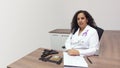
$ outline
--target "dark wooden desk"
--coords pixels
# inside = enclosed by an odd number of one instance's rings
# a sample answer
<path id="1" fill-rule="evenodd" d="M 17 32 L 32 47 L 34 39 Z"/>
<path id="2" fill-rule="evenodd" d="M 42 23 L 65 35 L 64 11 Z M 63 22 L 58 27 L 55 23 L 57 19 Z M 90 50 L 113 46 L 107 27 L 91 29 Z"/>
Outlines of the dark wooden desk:
<path id="1" fill-rule="evenodd" d="M 64 68 L 64 66 L 62 62 L 60 65 L 58 65 L 54 63 L 49 62 L 45 62 L 38 60 L 40 56 L 42 53 L 41 53 L 43 50 L 43 48 L 40 48 L 31 53 L 27 55 L 15 62 L 7 66 L 7 68 L 57 68 L 55 67 L 60 68 Z M 90 64 L 88 60 L 85 58 L 88 64 L 88 67 L 91 68 L 120 68 L 120 59 L 114 59 L 108 58 L 97 56 L 91 56 L 93 57 L 89 57 L 92 62 L 92 64 Z M 61 51 L 59 55 L 62 56 L 63 56 L 62 53 Z"/>
<path id="2" fill-rule="evenodd" d="M 105 30 L 102 37 L 100 41 L 100 51 L 99 56 L 93 56 L 88 58 L 93 62 L 93 64 L 89 64 L 89 68 L 120 68 L 120 31 L 117 31 L 113 30 L 115 31 L 111 30 Z"/>
<path id="3" fill-rule="evenodd" d="M 89 68 L 120 68 L 120 59 L 117 59 L 105 58 L 97 56 L 93 56 L 95 57 L 89 57 L 92 62 L 92 64 L 89 64 Z"/>
<path id="4" fill-rule="evenodd" d="M 62 63 L 59 65 L 54 63 L 41 61 L 42 60 L 38 60 L 41 55 L 43 50 L 45 49 L 42 48 L 40 48 L 31 53 L 26 56 L 25 56 L 17 61 L 7 66 L 7 68 L 57 68 L 55 67 L 59 68 L 63 68 L 63 63 Z M 62 56 L 62 52 L 61 52 L 57 55 Z"/>
<path id="5" fill-rule="evenodd" d="M 92 61 L 92 64 L 89 63 L 88 60 L 86 60 L 88 64 L 88 67 L 91 68 L 120 68 L 120 31 L 111 31 L 107 30 L 109 31 L 104 31 L 103 35 L 100 42 L 101 43 L 100 46 L 100 51 L 99 56 L 94 56 L 88 58 Z M 17 61 L 7 66 L 7 68 L 64 68 L 63 62 L 61 65 L 54 64 L 56 63 L 44 62 L 37 59 L 40 57 L 41 53 L 43 50 L 44 49 L 40 48 L 38 49 L 24 57 Z M 63 56 L 62 55 L 62 53 L 61 51 L 59 55 Z"/>

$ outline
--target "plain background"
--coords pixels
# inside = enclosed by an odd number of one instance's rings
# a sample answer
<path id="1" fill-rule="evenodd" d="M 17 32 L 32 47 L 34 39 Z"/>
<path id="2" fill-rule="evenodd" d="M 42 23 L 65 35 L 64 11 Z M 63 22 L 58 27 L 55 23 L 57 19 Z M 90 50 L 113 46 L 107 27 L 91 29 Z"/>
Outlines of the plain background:
<path id="1" fill-rule="evenodd" d="M 33 51 L 38 48 L 42 47 L 47 48 L 51 48 L 50 43 L 50 36 L 48 32 L 55 29 L 70 29 L 70 25 L 72 18 L 76 11 L 81 10 L 86 10 L 92 15 L 96 22 L 98 26 L 104 29 L 105 30 L 120 30 L 120 8 L 119 6 L 120 0 L 0 0 L 0 68 L 6 68 L 6 66 L 17 60 L 22 57 Z"/>

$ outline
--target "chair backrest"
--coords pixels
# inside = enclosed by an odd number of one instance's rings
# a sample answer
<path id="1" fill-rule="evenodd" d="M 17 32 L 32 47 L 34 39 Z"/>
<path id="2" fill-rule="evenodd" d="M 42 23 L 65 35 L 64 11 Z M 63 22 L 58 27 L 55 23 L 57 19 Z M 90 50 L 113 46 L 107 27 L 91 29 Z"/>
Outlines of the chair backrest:
<path id="1" fill-rule="evenodd" d="M 100 41 L 102 35 L 104 31 L 102 28 L 98 27 L 96 28 L 99 38 Z"/>

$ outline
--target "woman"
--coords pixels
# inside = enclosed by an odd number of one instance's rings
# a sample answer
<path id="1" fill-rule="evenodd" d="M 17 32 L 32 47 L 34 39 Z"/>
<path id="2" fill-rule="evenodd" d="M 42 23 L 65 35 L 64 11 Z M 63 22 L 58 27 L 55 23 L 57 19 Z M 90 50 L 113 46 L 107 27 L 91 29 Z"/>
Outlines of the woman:
<path id="1" fill-rule="evenodd" d="M 77 12 L 76 13 L 73 18 L 71 25 L 71 33 L 65 43 L 66 51 L 69 55 L 74 56 L 80 56 L 78 55 L 88 56 L 96 54 L 96 52 L 99 46 L 99 38 L 97 32 L 95 28 L 97 27 L 95 23 L 93 18 L 92 17 L 87 11 L 81 10 Z"/>

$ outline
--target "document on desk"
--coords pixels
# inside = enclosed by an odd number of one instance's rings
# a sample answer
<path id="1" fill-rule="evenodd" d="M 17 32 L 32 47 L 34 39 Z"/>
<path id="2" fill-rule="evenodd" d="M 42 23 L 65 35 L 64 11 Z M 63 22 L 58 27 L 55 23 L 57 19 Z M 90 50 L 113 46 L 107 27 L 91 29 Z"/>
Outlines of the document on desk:
<path id="1" fill-rule="evenodd" d="M 64 66 L 75 66 L 84 68 L 88 68 L 88 65 L 83 56 L 70 56 L 65 52 L 63 52 L 64 56 Z"/>

